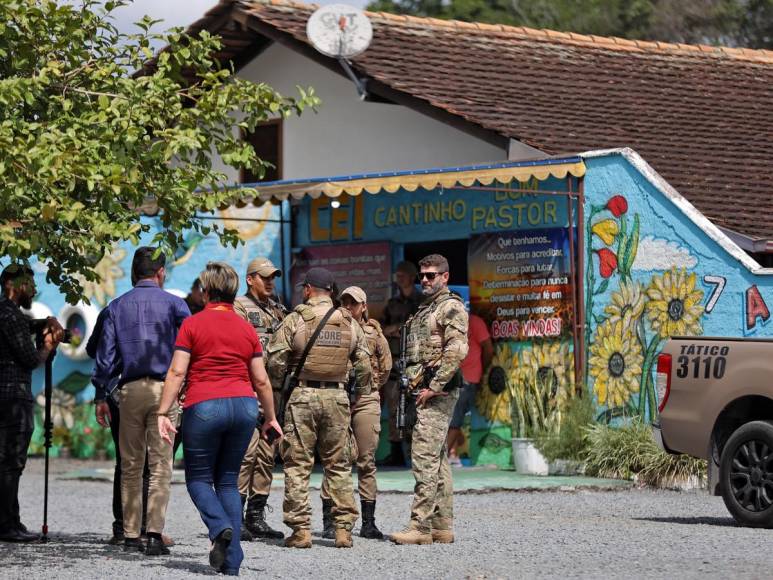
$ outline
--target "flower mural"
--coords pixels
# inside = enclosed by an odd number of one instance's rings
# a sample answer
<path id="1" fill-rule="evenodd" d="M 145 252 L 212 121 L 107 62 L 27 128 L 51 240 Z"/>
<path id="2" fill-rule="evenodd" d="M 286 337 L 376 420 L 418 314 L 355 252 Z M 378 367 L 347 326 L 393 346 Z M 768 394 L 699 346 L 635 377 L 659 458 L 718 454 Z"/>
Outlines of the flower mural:
<path id="1" fill-rule="evenodd" d="M 704 292 L 695 288 L 696 277 L 694 273 L 687 275 L 685 269 L 678 270 L 674 268 L 660 276 L 654 276 L 647 291 L 649 299 L 646 308 L 653 329 L 663 339 L 675 336 L 691 336 L 703 334 L 700 319 L 704 309 L 702 303 Z"/>
<path id="2" fill-rule="evenodd" d="M 71 431 L 75 423 L 74 413 L 76 406 L 76 399 L 74 395 L 60 389 L 53 389 L 51 401 L 51 419 L 54 427 L 61 427 Z M 45 394 L 42 390 L 36 398 L 37 404 L 44 409 L 45 406 Z"/>
<path id="3" fill-rule="evenodd" d="M 604 311 L 607 315 L 610 322 L 614 324 L 618 322 L 622 322 L 625 328 L 630 328 L 635 326 L 644 312 L 645 297 L 641 283 L 630 281 L 632 282 L 621 282 L 619 291 L 612 292 L 609 304 L 605 307 Z"/>
<path id="4" fill-rule="evenodd" d="M 624 196 L 616 194 L 603 205 L 590 207 L 585 237 L 588 268 L 586 272 L 586 314 L 593 323 L 586 326 L 585 342 L 589 350 L 585 369 L 599 405 L 606 408 L 599 417 L 608 421 L 616 417 L 638 415 L 648 421 L 655 415 L 657 405 L 652 370 L 656 357 L 666 339 L 672 336 L 702 334 L 702 324 L 704 291 L 696 288 L 696 275 L 680 264 L 668 260 L 657 262 L 648 257 L 637 262 L 637 256 L 640 252 L 640 216 L 636 213 L 630 216 L 628 202 Z M 632 272 L 635 262 L 640 266 L 635 273 L 641 277 L 641 264 L 661 264 L 664 271 L 651 273 L 649 280 L 634 280 Z M 667 245 L 669 253 L 661 252 L 665 257 L 689 255 L 689 251 L 668 240 L 658 240 L 660 246 Z M 607 299 L 594 310 L 594 303 L 608 295 Z M 644 238 L 643 243 L 652 245 L 652 238 Z M 618 287 L 608 292 L 611 283 Z"/>
<path id="5" fill-rule="evenodd" d="M 124 277 L 125 273 L 120 265 L 121 261 L 125 258 L 127 253 L 125 249 L 116 247 L 111 253 L 104 256 L 98 263 L 94 269 L 99 278 L 93 281 L 89 281 L 84 278 L 80 278 L 80 282 L 84 290 L 84 295 L 90 300 L 94 300 L 101 306 L 106 305 L 109 299 L 113 298 L 116 294 L 116 282 Z"/>
<path id="6" fill-rule="evenodd" d="M 523 437 L 538 431 L 557 434 L 568 400 L 574 396 L 575 389 L 573 356 L 567 343 L 556 341 L 547 341 L 540 343 L 533 343 L 522 350 L 519 356 L 519 364 L 512 385 L 513 401 L 512 418 L 513 432 Z"/>
<path id="7" fill-rule="evenodd" d="M 592 233 L 600 238 L 607 246 L 611 246 L 619 233 L 619 226 L 616 220 L 612 219 L 606 219 L 596 223 L 591 229 Z"/>
<path id="8" fill-rule="evenodd" d="M 478 389 L 476 396 L 476 406 L 480 414 L 489 421 L 498 421 L 505 424 L 510 423 L 510 409 L 511 399 L 510 384 L 518 366 L 518 355 L 513 351 L 508 343 L 502 343 L 495 346 L 495 354 L 483 382 L 482 387 Z"/>
<path id="9" fill-rule="evenodd" d="M 599 258 L 599 268 L 600 274 L 604 279 L 610 278 L 618 267 L 617 256 L 611 250 L 604 248 L 597 251 Z"/>
<path id="10" fill-rule="evenodd" d="M 632 394 L 639 392 L 643 360 L 641 346 L 632 328 L 620 320 L 615 322 L 609 320 L 597 327 L 593 344 L 590 349 L 589 364 L 589 374 L 594 380 L 594 388 L 599 404 L 620 407 L 625 406 Z"/>

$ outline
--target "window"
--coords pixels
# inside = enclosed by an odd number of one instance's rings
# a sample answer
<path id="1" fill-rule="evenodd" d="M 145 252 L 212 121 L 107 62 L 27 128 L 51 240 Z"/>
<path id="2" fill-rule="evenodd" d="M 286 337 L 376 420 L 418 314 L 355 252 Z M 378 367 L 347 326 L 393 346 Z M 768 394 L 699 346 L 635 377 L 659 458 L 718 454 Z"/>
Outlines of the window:
<path id="1" fill-rule="evenodd" d="M 274 166 L 267 168 L 262 179 L 258 175 L 247 169 L 241 169 L 241 183 L 252 183 L 262 181 L 274 181 L 282 179 L 282 120 L 278 119 L 257 126 L 254 132 L 245 134 L 244 139 L 252 144 L 258 157 Z"/>

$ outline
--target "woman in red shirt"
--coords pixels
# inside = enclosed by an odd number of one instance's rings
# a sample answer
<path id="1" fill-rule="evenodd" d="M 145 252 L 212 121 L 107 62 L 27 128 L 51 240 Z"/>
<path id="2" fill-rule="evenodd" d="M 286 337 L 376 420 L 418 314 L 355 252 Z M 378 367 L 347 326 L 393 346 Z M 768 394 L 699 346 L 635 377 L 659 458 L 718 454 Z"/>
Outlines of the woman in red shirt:
<path id="1" fill-rule="evenodd" d="M 184 321 L 178 334 L 172 361 L 167 373 L 158 414 L 158 426 L 161 437 L 171 444 L 175 430 L 169 417 L 186 376 L 187 386 L 183 408 L 183 445 L 185 456 L 186 485 L 191 498 L 208 529 L 212 547 L 209 554 L 210 566 L 227 575 L 237 575 L 243 556 L 239 540 L 242 512 L 237 480 L 241 462 L 255 428 L 258 415 L 257 395 L 265 417 L 263 436 L 273 429 L 276 435 L 281 436 L 281 429 L 275 417 L 271 387 L 264 366 L 260 342 L 251 325 L 233 312 L 233 304 L 239 285 L 239 276 L 233 268 L 224 263 L 210 262 L 200 277 L 206 303 L 204 310 Z"/>

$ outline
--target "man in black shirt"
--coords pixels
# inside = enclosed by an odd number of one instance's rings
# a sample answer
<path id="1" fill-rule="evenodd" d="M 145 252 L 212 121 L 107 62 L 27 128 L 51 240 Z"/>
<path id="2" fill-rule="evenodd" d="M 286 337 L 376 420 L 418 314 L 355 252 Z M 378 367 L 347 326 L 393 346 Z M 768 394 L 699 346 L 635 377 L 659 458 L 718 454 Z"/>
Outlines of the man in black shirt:
<path id="1" fill-rule="evenodd" d="M 34 426 L 34 404 L 31 389 L 31 374 L 36 367 L 44 363 L 65 335 L 62 328 L 54 318 L 49 318 L 43 330 L 42 344 L 36 349 L 33 339 L 28 318 L 22 313 L 21 308 L 29 309 L 36 292 L 33 271 L 27 266 L 12 264 L 4 269 L 0 277 L 1 294 L 0 299 L 0 541 L 13 542 L 27 542 L 37 540 L 39 535 L 29 532 L 20 519 L 18 496 L 19 480 L 26 464 L 27 452 Z"/>
<path id="2" fill-rule="evenodd" d="M 203 288 L 202 290 L 200 279 L 196 278 L 193 282 L 189 293 L 184 300 L 188 306 L 191 313 L 191 315 L 195 314 L 203 310 L 204 306 L 204 299 Z"/>
<path id="3" fill-rule="evenodd" d="M 400 329 L 408 318 L 416 313 L 424 298 L 421 292 L 415 288 L 417 270 L 413 263 L 404 260 L 397 265 L 394 276 L 394 281 L 398 288 L 398 293 L 389 300 L 384 310 L 380 321 L 382 325 L 383 332 L 389 344 L 393 360 L 398 360 L 400 343 Z M 383 388 L 384 395 L 383 399 L 389 411 L 389 437 L 391 448 L 390 455 L 383 461 L 383 465 L 404 467 L 405 462 L 400 435 L 396 425 L 396 418 L 399 395 L 396 366 L 394 365 L 389 379 Z"/>

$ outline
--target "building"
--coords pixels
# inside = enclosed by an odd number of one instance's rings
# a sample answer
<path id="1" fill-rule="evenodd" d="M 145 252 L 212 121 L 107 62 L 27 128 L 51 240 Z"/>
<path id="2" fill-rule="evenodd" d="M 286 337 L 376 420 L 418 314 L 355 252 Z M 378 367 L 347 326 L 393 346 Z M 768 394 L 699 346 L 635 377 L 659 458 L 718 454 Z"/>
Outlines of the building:
<path id="1" fill-rule="evenodd" d="M 271 183 L 259 184 L 259 199 L 245 199 L 216 217 L 241 228 L 248 245 L 231 253 L 207 239 L 193 239 L 176 259 L 169 283 L 184 290 L 207 259 L 227 259 L 239 268 L 256 252 L 266 253 L 296 276 L 310 263 L 340 266 L 342 279 L 367 286 L 373 298 L 388 296 L 390 266 L 402 258 L 416 259 L 438 248 L 451 259 L 454 285 L 468 289 L 472 309 L 485 317 L 497 338 L 496 377 L 482 388 L 472 423 L 471 454 L 481 462 L 508 463 L 515 385 L 538 384 L 549 412 L 585 385 L 594 395 L 602 421 L 632 415 L 653 416 L 656 399 L 651 366 L 663 341 L 673 333 L 768 337 L 772 282 L 768 269 L 773 201 L 767 167 L 773 159 L 773 147 L 766 138 L 773 131 L 773 53 L 608 39 L 517 28 L 373 14 L 374 42 L 352 65 L 369 93 L 363 101 L 337 62 L 309 47 L 304 30 L 311 7 L 278 1 L 222 1 L 191 28 L 223 35 L 222 60 L 232 60 L 241 76 L 269 84 L 288 95 L 296 84 L 313 86 L 324 102 L 318 113 L 267 124 L 250 137 L 261 155 L 277 165 Z M 60 385 L 81 385 L 89 366 L 69 361 L 59 365 Z M 128 272 L 129 248 L 116 250 L 110 272 Z M 46 288 L 42 299 L 56 310 L 62 302 Z M 126 290 L 125 273 L 115 281 L 114 293 Z M 251 176 L 231 173 L 232 182 L 251 182 Z M 92 295 L 110 299 L 104 288 L 95 287 Z M 76 391 L 79 401 L 89 397 L 83 386 Z"/>

